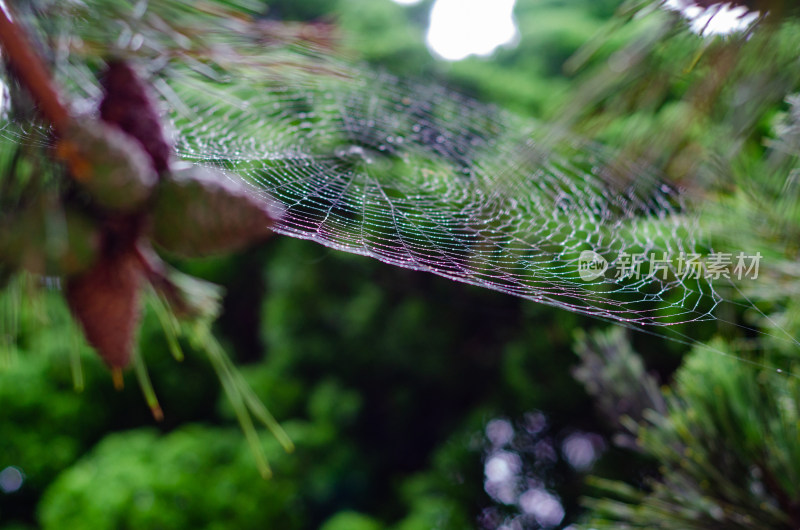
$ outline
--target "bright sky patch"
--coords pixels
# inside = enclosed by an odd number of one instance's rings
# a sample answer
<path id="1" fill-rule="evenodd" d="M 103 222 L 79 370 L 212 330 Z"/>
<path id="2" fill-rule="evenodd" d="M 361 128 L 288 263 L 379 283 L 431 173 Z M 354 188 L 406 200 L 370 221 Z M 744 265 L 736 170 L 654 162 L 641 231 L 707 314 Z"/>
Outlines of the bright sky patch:
<path id="1" fill-rule="evenodd" d="M 435 55 L 444 59 L 454 61 L 463 59 L 470 55 L 488 56 L 497 48 L 513 42 L 519 35 L 513 16 L 514 0 L 437 0 L 432 8 L 427 37 L 428 46 Z"/>

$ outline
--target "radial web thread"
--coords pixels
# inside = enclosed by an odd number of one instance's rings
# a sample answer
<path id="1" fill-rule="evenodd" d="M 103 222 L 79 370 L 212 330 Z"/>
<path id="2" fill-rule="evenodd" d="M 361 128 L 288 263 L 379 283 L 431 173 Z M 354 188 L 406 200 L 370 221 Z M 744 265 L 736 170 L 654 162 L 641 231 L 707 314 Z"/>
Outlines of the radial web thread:
<path id="1" fill-rule="evenodd" d="M 389 264 L 423 271 L 573 311 L 622 322 L 661 325 L 709 319 L 721 298 L 705 274 L 689 274 L 680 257 L 703 252 L 695 219 L 688 213 L 683 196 L 646 167 L 634 164 L 599 146 L 575 140 L 441 88 L 411 85 L 386 75 L 339 75 L 294 88 L 287 85 L 227 85 L 216 89 L 188 77 L 172 85 L 185 107 L 173 117 L 178 152 L 183 159 L 220 168 L 243 178 L 285 212 L 275 231 L 294 237 L 313 240 L 329 247 L 375 258 Z M 607 261 L 606 273 L 587 280 L 579 274 L 579 265 L 588 250 Z M 647 256 L 634 276 L 631 256 Z M 651 270 L 650 256 L 661 264 Z"/>

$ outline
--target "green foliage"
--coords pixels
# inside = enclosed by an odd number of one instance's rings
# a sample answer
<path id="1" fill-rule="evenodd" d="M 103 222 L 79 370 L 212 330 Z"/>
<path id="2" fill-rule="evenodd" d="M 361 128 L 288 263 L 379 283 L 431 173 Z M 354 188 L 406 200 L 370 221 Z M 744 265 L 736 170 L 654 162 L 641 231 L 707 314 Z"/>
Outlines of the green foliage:
<path id="1" fill-rule="evenodd" d="M 382 527 L 379 522 L 365 515 L 354 512 L 339 512 L 334 516 L 323 524 L 320 530 L 380 530 Z"/>
<path id="2" fill-rule="evenodd" d="M 450 78 L 467 87 L 481 99 L 496 101 L 519 112 L 547 119 L 557 118 L 558 111 L 568 99 L 572 86 L 562 65 L 585 43 L 587 37 L 597 33 L 603 26 L 608 14 L 601 9 L 597 2 L 545 2 L 528 0 L 517 2 L 515 14 L 521 34 L 519 44 L 509 49 L 500 49 L 494 61 L 477 58 L 471 58 L 451 64 L 448 73 Z"/>
<path id="3" fill-rule="evenodd" d="M 575 350 L 582 363 L 573 370 L 574 377 L 584 385 L 587 391 L 595 399 L 595 405 L 610 421 L 610 425 L 617 430 L 623 430 L 630 425 L 631 420 L 637 422 L 642 420 L 648 410 L 664 414 L 666 406 L 653 377 L 647 373 L 641 358 L 633 350 L 622 328 L 611 328 L 606 332 L 597 332 L 587 336 L 581 329 L 576 334 L 576 345 Z"/>
<path id="4" fill-rule="evenodd" d="M 388 67 L 397 74 L 417 77 L 435 73 L 438 67 L 424 44 L 424 34 L 427 23 L 427 10 L 431 4 L 424 2 L 409 9 L 389 1 L 353 0 L 341 0 L 338 4 L 336 19 L 343 35 L 343 43 L 347 48 L 355 51 L 363 59 L 384 68 Z"/>
<path id="5" fill-rule="evenodd" d="M 743 282 L 724 294 L 758 304 L 728 318 L 769 330 L 774 336 L 749 339 L 732 327 L 720 326 L 721 338 L 697 347 L 684 362 L 663 398 L 654 399 L 653 383 L 636 365 L 640 363 L 626 342 L 598 336 L 583 341 L 579 349 L 585 362 L 578 375 L 593 395 L 598 388 L 600 409 L 616 423 L 615 442 L 639 453 L 640 470 L 624 482 L 596 476 L 589 480 L 594 496 L 583 503 L 591 511 L 584 528 L 795 528 L 798 524 L 798 457 L 797 378 L 793 374 L 797 356 L 797 314 L 793 300 L 795 289 L 789 261 L 794 261 L 797 201 L 790 185 L 797 166 L 796 152 L 791 148 L 792 112 L 776 118 L 775 113 L 786 96 L 799 88 L 796 58 L 792 53 L 798 33 L 795 21 L 786 22 L 778 31 L 757 31 L 740 45 L 736 37 L 707 39 L 676 30 L 668 19 L 655 26 L 671 32 L 641 36 L 623 76 L 619 72 L 595 74 L 596 86 L 586 88 L 578 101 L 595 101 L 599 106 L 578 106 L 583 112 L 603 108 L 583 124 L 603 130 L 603 137 L 636 152 L 647 150 L 678 180 L 704 191 L 701 224 L 713 238 L 710 246 L 763 255 L 759 281 Z M 747 96 L 759 86 L 759 96 Z M 782 366 L 780 374 L 770 366 Z"/>
<path id="6" fill-rule="evenodd" d="M 663 528 L 795 528 L 798 523 L 797 505 L 800 464 L 800 417 L 797 406 L 800 401 L 800 386 L 797 379 L 767 370 L 755 373 L 751 366 L 736 359 L 699 346 L 677 373 L 675 387 L 666 395 L 668 411 L 663 414 L 651 409 L 644 414 L 646 421 L 639 429 L 638 448 L 659 465 L 659 477 L 647 481 L 647 490 L 641 491 L 621 483 L 595 479 L 591 482 L 606 499 L 588 499 L 586 503 L 593 515 L 586 528 L 658 527 Z M 725 345 L 718 340 L 711 346 L 724 351 Z"/>
<path id="7" fill-rule="evenodd" d="M 302 513 L 286 509 L 298 495 L 298 484 L 290 479 L 296 460 L 287 459 L 281 477 L 266 482 L 254 474 L 251 456 L 239 430 L 192 426 L 161 436 L 151 430 L 130 431 L 106 437 L 91 453 L 58 478 L 49 489 L 40 506 L 40 516 L 43 528 L 101 529 L 106 528 L 263 528 L 267 527 L 296 528 L 303 526 Z M 277 459 L 282 451 L 273 441 L 269 450 Z"/>
<path id="8" fill-rule="evenodd" d="M 631 7 L 569 60 L 569 69 L 577 74 L 576 89 L 560 117 L 585 133 L 610 144 L 622 146 L 630 153 L 653 160 L 675 180 L 705 187 L 711 174 L 727 181 L 735 162 L 763 154 L 765 126 L 786 97 L 800 87 L 800 76 L 795 52 L 800 34 L 797 22 L 791 18 L 780 25 L 759 27 L 750 32 L 704 38 L 688 30 L 686 21 L 675 13 L 655 8 L 656 2 L 629 2 Z"/>
<path id="9" fill-rule="evenodd" d="M 797 343 L 752 339 L 713 323 L 690 330 L 696 336 L 718 331 L 728 338 L 696 348 L 662 396 L 652 370 L 669 382 L 681 345 L 616 331 L 579 335 L 577 376 L 588 392 L 570 378 L 572 331 L 588 324 L 583 318 L 324 249 L 307 242 L 281 239 L 245 256 L 179 264 L 186 270 L 229 287 L 219 333 L 242 362 L 242 375 L 287 429 L 298 450 L 288 456 L 271 437 L 259 441 L 275 469 L 272 481 L 262 481 L 243 435 L 233 426 L 239 411 L 223 398 L 209 362 L 185 337 L 179 342 L 187 357 L 180 364 L 171 357 L 155 313 L 146 313 L 140 343 L 167 419 L 157 432 L 137 391 L 114 393 L 101 364 L 83 349 L 69 357 L 74 330 L 56 296 L 0 317 L 19 324 L 5 329 L 0 377 L 0 470 L 10 464 L 22 468 L 27 479 L 19 493 L 0 494 L 0 522 L 3 528 L 266 528 L 344 530 L 470 528 L 492 500 L 484 491 L 483 430 L 487 420 L 545 410 L 556 444 L 576 429 L 602 433 L 634 453 L 613 449 L 596 465 L 586 528 L 796 528 L 800 464 L 796 378 L 744 363 L 741 345 L 751 348 L 754 362 L 791 368 L 797 361 Z M 403 75 L 441 80 L 505 107 L 559 121 L 662 164 L 673 177 L 707 191 L 703 222 L 718 245 L 743 244 L 770 257 L 766 280 L 744 290 L 759 306 L 725 317 L 796 336 L 800 325 L 796 265 L 797 200 L 791 178 L 795 167 L 797 109 L 781 101 L 798 88 L 795 23 L 743 40 L 699 39 L 676 16 L 632 10 L 609 22 L 618 2 L 520 2 L 516 14 L 522 31 L 519 47 L 500 51 L 494 60 L 473 59 L 453 64 L 436 63 L 422 43 L 429 1 L 407 9 L 390 1 L 342 0 L 335 2 L 269 2 L 268 17 L 336 20 L 349 54 Z M 266 66 L 285 72 L 279 45 L 252 56 L 216 54 L 230 43 L 184 0 L 154 3 L 155 17 L 136 20 L 127 1 L 101 0 L 86 16 L 80 59 L 93 68 L 110 32 L 96 20 L 128 18 L 148 44 L 141 57 L 167 60 L 175 71 L 193 67 L 214 78 L 225 64 L 248 80 Z M 576 518 L 581 475 L 560 459 L 547 476 L 525 476 L 554 486 L 568 511 L 564 526 Z M 83 362 L 83 394 L 74 393 L 72 373 L 77 357 Z M 231 20 L 237 38 L 250 42 L 252 26 Z M 520 449 L 526 467 L 536 467 L 536 451 Z M 296 79 L 324 82 L 325 75 L 310 69 Z M 233 95 L 245 101 L 258 91 L 254 83 Z M 598 402 L 600 415 L 591 415 L 587 393 Z M 269 126 L 240 133 L 270 136 Z M 203 92 L 179 94 L 202 103 Z M 214 1 L 215 8 L 235 8 L 231 2 Z M 319 50 L 309 44 L 303 51 L 312 58 Z M 648 354 L 640 360 L 629 341 Z M 59 33 L 76 29 L 65 19 Z"/>
<path id="10" fill-rule="evenodd" d="M 235 519 L 237 528 L 262 528 L 268 523 L 286 529 L 316 527 L 341 510 L 357 510 L 388 528 L 467 528 L 486 499 L 482 491 L 481 443 L 475 444 L 486 421 L 499 411 L 517 416 L 532 408 L 560 406 L 563 422 L 583 397 L 568 377 L 568 356 L 551 356 L 547 344 L 525 348 L 547 333 L 566 350 L 574 317 L 566 314 L 557 325 L 546 309 L 534 305 L 520 312 L 520 301 L 477 289 L 467 289 L 436 278 L 382 266 L 366 258 L 332 253 L 308 242 L 285 239 L 266 244 L 262 266 L 270 294 L 264 302 L 262 334 L 268 350 L 264 360 L 241 367 L 242 374 L 287 429 L 297 449 L 286 455 L 267 434 L 263 444 L 275 476 L 265 486 L 242 434 L 235 426 L 235 416 L 202 352 L 183 339 L 184 362 L 174 361 L 154 312 L 146 312 L 140 342 L 165 416 L 164 435 L 152 430 L 153 421 L 130 376 L 124 393 L 115 393 L 102 364 L 83 349 L 84 393 L 73 392 L 67 337 L 71 324 L 56 295 L 46 293 L 48 313 L 58 309 L 44 327 L 28 304 L 22 305 L 14 367 L 5 373 L 2 428 L 9 458 L 0 464 L 19 466 L 27 477 L 22 489 L 0 504 L 0 521 L 32 520 L 32 510 L 45 488 L 48 492 L 37 508 L 40 523 L 47 528 L 175 527 L 196 523 L 192 510 L 210 526 Z M 213 279 L 215 263 L 220 280 L 230 279 L 230 260 L 210 260 L 191 269 Z M 263 507 L 264 514 L 247 521 L 229 513 L 241 502 Z M 472 333 L 462 334 L 462 321 L 473 321 Z M 221 493 L 217 483 L 231 482 L 236 488 Z M 271 484 L 292 494 L 274 493 Z M 68 450 L 52 451 L 62 443 Z"/>
<path id="11" fill-rule="evenodd" d="M 97 387 L 103 369 L 92 354 L 84 347 L 79 355 L 84 365 L 84 380 L 97 386 L 85 394 L 77 393 L 73 385 L 69 362 L 70 349 L 81 348 L 78 333 L 63 307 L 52 297 L 21 306 L 18 321 L 19 342 L 5 353 L 3 368 L 0 372 L 0 467 L 26 462 L 26 470 L 32 486 L 37 489 L 43 488 L 59 471 L 69 464 L 104 432 L 110 419 L 107 410 L 92 412 L 92 401 L 98 398 Z M 47 326 L 53 333 L 32 333 L 33 329 Z M 28 292 L 27 296 L 36 296 L 35 292 Z M 11 293 L 5 292 L 2 297 L 8 297 Z"/>

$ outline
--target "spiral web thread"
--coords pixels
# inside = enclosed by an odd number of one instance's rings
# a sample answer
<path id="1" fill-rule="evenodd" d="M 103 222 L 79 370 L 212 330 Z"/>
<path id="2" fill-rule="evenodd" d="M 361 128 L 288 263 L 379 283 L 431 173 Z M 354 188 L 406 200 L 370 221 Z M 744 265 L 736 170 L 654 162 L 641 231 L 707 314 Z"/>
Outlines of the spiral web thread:
<path id="1" fill-rule="evenodd" d="M 185 107 L 173 117 L 179 156 L 192 162 L 219 167 L 250 182 L 254 191 L 272 199 L 285 212 L 274 230 L 285 235 L 312 240 L 335 249 L 368 256 L 393 265 L 419 270 L 573 311 L 620 322 L 659 325 L 714 319 L 712 312 L 722 298 L 705 275 L 687 275 L 679 257 L 702 252 L 694 219 L 687 215 L 683 197 L 651 172 L 597 146 L 569 139 L 503 112 L 438 87 L 411 85 L 386 75 L 363 75 L 322 76 L 315 85 L 227 85 L 218 89 L 186 77 L 172 85 Z M 648 261 L 643 262 L 638 277 L 616 278 L 629 254 L 669 258 L 651 275 Z M 582 252 L 591 250 L 609 262 L 605 274 L 587 281 L 578 274 Z"/>
<path id="2" fill-rule="evenodd" d="M 221 78 L 199 68 L 172 67 L 151 78 L 154 89 L 162 96 L 179 158 L 222 169 L 233 179 L 245 179 L 254 193 L 264 196 L 283 212 L 274 231 L 379 260 L 626 325 L 666 326 L 688 322 L 714 320 L 718 304 L 733 301 L 720 294 L 721 287 L 730 288 L 730 279 L 688 273 L 682 258 L 712 252 L 699 233 L 698 224 L 682 193 L 663 182 L 655 171 L 600 146 L 582 141 L 435 85 L 414 84 L 345 64 L 305 48 L 266 54 Z M 57 65 L 60 85 L 69 91 L 75 110 L 96 109 L 100 93 L 92 72 L 80 59 Z M 0 129 L 0 141 L 48 146 L 52 141 L 46 131 L 6 122 Z M 586 279 L 578 271 L 587 251 L 607 261 L 606 273 Z M 638 275 L 618 278 L 626 258 L 644 256 Z"/>

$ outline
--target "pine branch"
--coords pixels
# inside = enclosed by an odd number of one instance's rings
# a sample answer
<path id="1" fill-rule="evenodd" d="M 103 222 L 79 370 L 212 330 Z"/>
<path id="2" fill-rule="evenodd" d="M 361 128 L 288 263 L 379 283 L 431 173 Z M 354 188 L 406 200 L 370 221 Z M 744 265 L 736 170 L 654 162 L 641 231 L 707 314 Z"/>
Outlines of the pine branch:
<path id="1" fill-rule="evenodd" d="M 67 110 L 61 102 L 57 91 L 42 61 L 31 47 L 23 29 L 15 22 L 13 17 L 4 5 L 0 2 L 0 44 L 6 53 L 7 60 L 12 70 L 35 100 L 41 112 L 59 134 L 64 132 L 69 116 Z"/>

